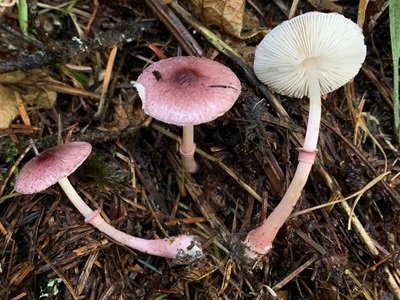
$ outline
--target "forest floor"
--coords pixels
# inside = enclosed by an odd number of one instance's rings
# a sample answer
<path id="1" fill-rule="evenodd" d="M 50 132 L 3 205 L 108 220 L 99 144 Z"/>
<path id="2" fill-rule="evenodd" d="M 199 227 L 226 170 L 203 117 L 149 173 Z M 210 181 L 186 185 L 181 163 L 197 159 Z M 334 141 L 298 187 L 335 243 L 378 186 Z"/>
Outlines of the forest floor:
<path id="1" fill-rule="evenodd" d="M 186 1 L 163 3 L 159 0 L 77 1 L 62 0 L 38 2 L 29 0 L 27 9 L 28 21 L 26 36 L 18 23 L 21 6 L 0 7 L 0 121 L 7 124 L 0 131 L 0 299 L 347 299 L 400 299 L 400 171 L 398 143 L 393 133 L 392 66 L 387 1 L 381 1 L 354 1 L 231 1 Z M 302 145 L 308 114 L 308 98 L 295 99 L 272 93 L 255 78 L 252 68 L 255 47 L 267 32 L 289 18 L 311 11 L 338 12 L 362 26 L 367 48 L 367 58 L 355 80 L 323 97 L 321 130 L 318 145 L 319 151 L 310 176 L 292 215 L 279 232 L 271 251 L 253 265 L 246 264 L 236 249 L 249 231 L 254 228 L 277 206 L 292 178 L 297 164 L 297 148 Z M 211 123 L 195 126 L 196 158 L 201 167 L 197 173 L 189 174 L 182 169 L 178 149 L 182 128 L 160 122 L 144 114 L 140 99 L 132 85 L 144 68 L 163 58 L 183 55 L 205 56 L 230 67 L 242 83 L 241 95 L 231 110 Z M 184 234 L 197 235 L 201 240 L 205 257 L 182 265 L 168 259 L 148 255 L 120 245 L 85 222 L 57 184 L 38 194 L 22 195 L 14 192 L 15 179 L 23 165 L 34 156 L 33 143 L 40 152 L 58 144 L 78 140 L 92 143 L 93 151 L 89 158 L 69 179 L 91 208 L 99 208 L 115 227 L 134 236 L 152 239 Z"/>

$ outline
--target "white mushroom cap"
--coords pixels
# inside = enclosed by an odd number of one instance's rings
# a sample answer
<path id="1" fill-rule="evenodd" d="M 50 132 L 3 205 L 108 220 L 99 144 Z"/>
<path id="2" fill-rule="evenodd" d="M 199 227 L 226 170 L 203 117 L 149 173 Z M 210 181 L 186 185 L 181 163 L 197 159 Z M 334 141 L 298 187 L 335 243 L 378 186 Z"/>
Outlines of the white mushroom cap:
<path id="1" fill-rule="evenodd" d="M 146 68 L 138 78 L 134 85 L 138 92 L 142 102 L 145 113 L 160 121 L 170 124 L 186 126 L 199 124 L 209 122 L 222 115 L 230 109 L 237 99 L 241 91 L 241 83 L 235 74 L 227 67 L 210 59 L 188 56 L 160 60 Z"/>
<path id="2" fill-rule="evenodd" d="M 56 146 L 45 150 L 25 164 L 21 170 L 15 184 L 15 190 L 22 194 L 31 194 L 40 192 L 55 184 L 61 179 L 70 175 L 84 162 L 91 152 L 92 147 L 89 143 L 81 141 L 77 141 Z"/>
<path id="3" fill-rule="evenodd" d="M 366 48 L 361 30 L 355 23 L 339 14 L 331 13 L 310 12 L 296 17 L 281 24 L 268 33 L 257 48 L 255 54 L 254 69 L 256 76 L 273 90 L 284 95 L 300 98 L 308 95 L 308 86 L 306 74 L 306 66 L 308 62 L 315 62 L 321 90 L 321 94 L 326 94 L 340 87 L 352 79 L 358 72 L 366 56 Z"/>

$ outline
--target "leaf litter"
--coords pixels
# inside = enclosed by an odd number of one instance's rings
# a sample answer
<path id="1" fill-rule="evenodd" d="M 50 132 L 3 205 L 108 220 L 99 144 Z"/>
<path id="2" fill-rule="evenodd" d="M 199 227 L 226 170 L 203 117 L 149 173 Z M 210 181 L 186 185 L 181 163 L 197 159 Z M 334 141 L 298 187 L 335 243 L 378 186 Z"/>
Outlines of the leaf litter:
<path id="1" fill-rule="evenodd" d="M 2 47 L 0 53 L 0 70 L 5 59 L 17 66 L 39 52 L 52 56 L 55 48 L 60 64 L 70 61 L 77 45 L 70 49 L 68 41 L 79 32 L 83 39 L 86 24 L 88 52 L 73 56 L 73 72 L 67 72 L 65 67 L 44 61 L 38 71 L 1 74 L 1 92 L 16 105 L 15 91 L 21 95 L 31 126 L 24 125 L 16 106 L 7 107 L 7 114 L 14 111 L 11 125 L 1 130 L 0 167 L 3 183 L 0 198 L 0 250 L 0 299 L 183 299 L 286 299 L 310 299 L 321 297 L 328 299 L 399 299 L 399 241 L 400 237 L 398 144 L 392 137 L 391 76 L 390 37 L 388 33 L 388 13 L 382 0 L 358 7 L 355 3 L 328 1 L 294 1 L 288 5 L 279 0 L 266 3 L 254 1 L 197 1 L 197 8 L 205 10 L 196 17 L 190 13 L 193 3 L 171 1 L 168 5 L 157 0 L 143 1 L 121 1 L 113 3 L 78 1 L 71 4 L 58 0 L 50 5 L 39 3 L 40 21 L 52 24 L 44 29 L 31 23 L 38 41 L 23 40 L 5 25 L 18 28 L 14 18 L 17 7 L 7 7 L 3 12 L 4 20 L 0 32 L 13 47 Z M 255 264 L 253 269 L 238 259 L 236 244 L 276 206 L 292 177 L 308 109 L 306 101 L 277 97 L 254 79 L 251 72 L 251 53 L 261 37 L 247 32 L 264 32 L 285 20 L 291 10 L 297 14 L 316 9 L 340 11 L 354 20 L 358 13 L 363 16 L 368 48 L 373 49 L 361 72 L 351 84 L 324 100 L 319 158 L 295 211 L 303 213 L 289 219 L 275 241 L 273 251 Z M 156 122 L 142 113 L 140 100 L 130 84 L 150 62 L 157 60 L 155 53 L 170 57 L 182 54 L 182 47 L 187 54 L 203 53 L 231 67 L 240 77 L 244 86 L 240 100 L 226 116 L 197 128 L 198 156 L 202 168 L 198 174 L 187 175 L 182 170 L 177 153 L 178 128 Z M 70 178 L 78 191 L 91 206 L 101 208 L 118 229 L 146 238 L 160 238 L 181 233 L 189 233 L 201 236 L 206 256 L 202 260 L 181 266 L 122 247 L 85 224 L 57 187 L 40 194 L 22 197 L 12 193 L 13 175 L 31 156 L 32 139 L 41 152 L 63 140 L 87 140 L 95 146 L 92 162 Z M 120 36 L 126 21 L 147 18 L 128 41 Z M 106 46 L 90 48 L 92 37 L 108 36 Z M 118 44 L 118 52 L 111 68 L 106 68 L 111 48 Z M 105 110 L 99 118 L 95 118 L 100 99 Z M 19 152 L 10 156 L 7 144 Z M 347 198 L 355 194 L 359 203 Z M 35 19 L 35 9 L 29 14 Z M 346 230 L 350 220 L 352 230 Z M 104 84 L 105 72 L 109 81 Z"/>

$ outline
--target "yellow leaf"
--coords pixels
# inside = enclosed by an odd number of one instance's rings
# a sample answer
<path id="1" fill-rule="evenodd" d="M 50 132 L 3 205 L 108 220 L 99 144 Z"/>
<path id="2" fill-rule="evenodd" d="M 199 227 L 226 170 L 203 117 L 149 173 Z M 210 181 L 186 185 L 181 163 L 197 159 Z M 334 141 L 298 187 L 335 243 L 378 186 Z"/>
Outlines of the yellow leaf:
<path id="1" fill-rule="evenodd" d="M 19 115 L 18 109 L 17 106 L 14 95 L 13 90 L 6 87 L 2 85 L 0 85 L 0 129 L 8 128 L 10 124 L 15 117 Z"/>
<path id="2" fill-rule="evenodd" d="M 192 4 L 200 11 L 202 16 L 206 22 L 213 25 L 217 25 L 227 33 L 235 36 L 240 37 L 242 29 L 243 23 L 244 12 L 245 4 L 245 0 L 192 0 Z"/>
<path id="3" fill-rule="evenodd" d="M 49 109 L 53 107 L 57 97 L 57 93 L 46 89 L 44 85 L 40 87 L 37 83 L 47 79 L 48 75 L 44 72 L 39 70 L 24 71 L 26 72 L 19 71 L 2 74 L 0 74 L 0 129 L 8 128 L 14 118 L 19 115 L 18 107 L 14 92 L 16 86 L 25 105 L 29 105 L 38 108 L 44 108 Z"/>

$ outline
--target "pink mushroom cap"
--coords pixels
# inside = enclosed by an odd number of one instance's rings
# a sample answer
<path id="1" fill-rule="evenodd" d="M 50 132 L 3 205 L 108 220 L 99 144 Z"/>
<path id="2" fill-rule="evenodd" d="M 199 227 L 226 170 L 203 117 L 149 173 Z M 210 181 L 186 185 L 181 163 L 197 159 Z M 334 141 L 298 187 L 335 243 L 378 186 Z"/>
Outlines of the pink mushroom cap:
<path id="1" fill-rule="evenodd" d="M 44 151 L 24 165 L 16 181 L 15 188 L 16 191 L 22 194 L 33 194 L 44 190 L 58 182 L 61 179 L 70 175 L 84 162 L 89 155 L 93 147 L 87 142 L 78 141 L 60 145 L 59 145 Z"/>
<path id="2" fill-rule="evenodd" d="M 239 96 L 241 91 L 241 85 L 240 81 L 231 69 L 219 63 L 209 59 L 189 56 L 177 57 L 161 60 L 147 67 L 138 78 L 134 85 L 138 92 L 142 102 L 145 113 L 162 122 L 180 126 L 195 125 L 212 121 L 226 112 L 232 107 Z"/>

